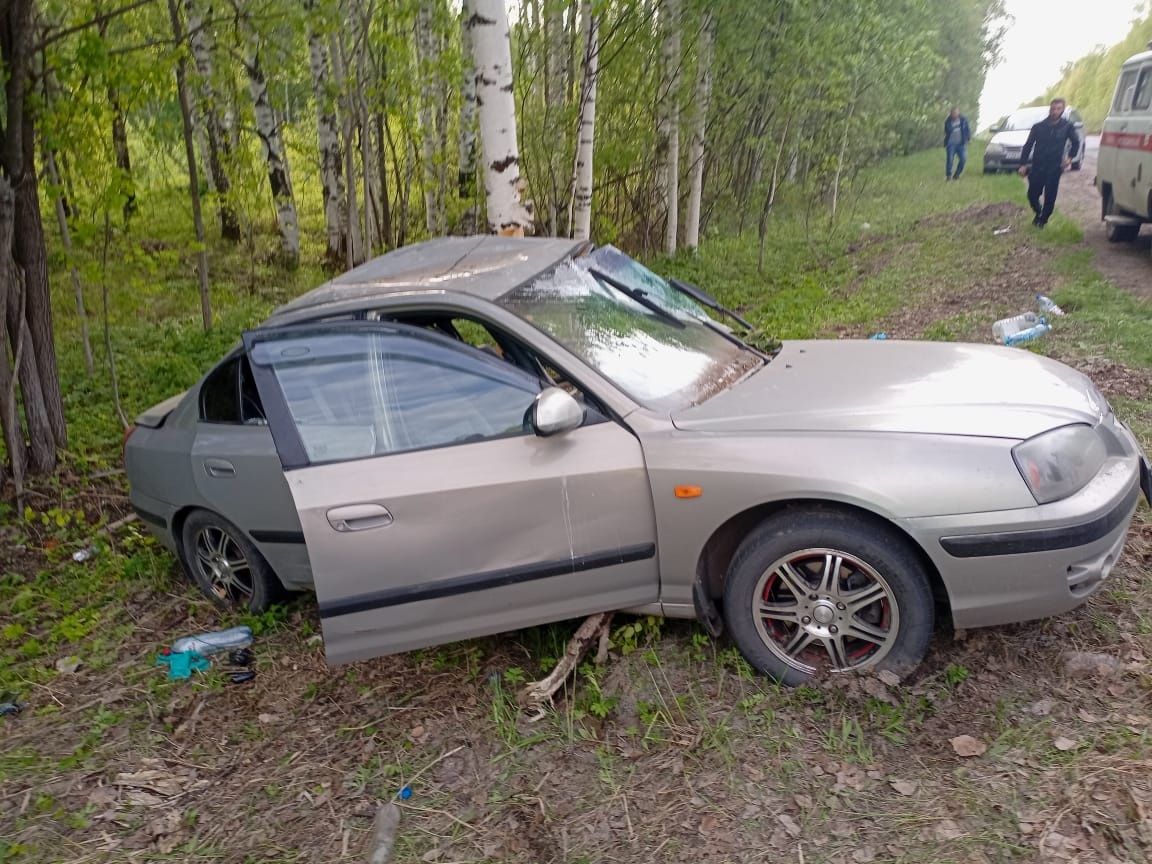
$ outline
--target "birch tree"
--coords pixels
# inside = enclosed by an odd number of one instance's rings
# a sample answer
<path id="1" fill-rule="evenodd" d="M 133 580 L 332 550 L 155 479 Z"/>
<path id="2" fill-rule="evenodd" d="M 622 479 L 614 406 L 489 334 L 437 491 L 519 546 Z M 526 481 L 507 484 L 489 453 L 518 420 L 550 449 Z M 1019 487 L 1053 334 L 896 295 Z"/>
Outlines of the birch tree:
<path id="1" fill-rule="evenodd" d="M 476 71 L 477 95 L 484 165 L 488 228 L 489 232 L 509 236 L 522 236 L 532 227 L 532 216 L 521 200 L 521 184 L 509 28 L 504 0 L 467 0 Z"/>
<path id="2" fill-rule="evenodd" d="M 573 225 L 572 237 L 583 241 L 591 238 L 591 214 L 593 195 L 593 161 L 596 114 L 596 97 L 599 57 L 598 18 L 592 14 L 592 0 L 583 0 L 581 12 L 583 30 L 586 35 L 583 62 L 583 81 L 580 106 L 580 117 L 576 161 Z"/>
<path id="3" fill-rule="evenodd" d="M 276 212 L 283 260 L 288 267 L 294 268 L 298 265 L 300 256 L 300 243 L 297 213 L 290 177 L 288 160 L 278 120 L 270 102 L 268 85 L 260 57 L 260 37 L 253 28 L 247 39 L 247 50 L 244 63 L 254 110 L 256 133 L 259 139 Z"/>
<path id="4" fill-rule="evenodd" d="M 664 0 L 661 10 L 663 37 L 662 55 L 664 76 L 661 97 L 661 108 L 658 143 L 658 152 L 661 158 L 661 178 L 666 215 L 664 238 L 664 253 L 670 255 L 676 253 L 678 234 L 679 179 L 679 98 L 681 51 L 680 38 L 680 0 Z"/>
<path id="5" fill-rule="evenodd" d="M 458 182 L 458 194 L 463 201 L 471 198 L 475 191 L 476 160 L 477 150 L 477 115 L 476 76 L 468 11 L 466 3 L 460 18 L 463 77 L 459 128 L 460 136 Z"/>
<path id="6" fill-rule="evenodd" d="M 305 7 L 309 22 L 307 36 L 312 86 L 316 110 L 321 188 L 325 214 L 326 232 L 326 258 L 331 266 L 345 261 L 349 242 L 347 227 L 347 207 L 342 170 L 339 130 L 332 91 L 328 51 L 322 31 L 317 29 L 319 15 L 317 0 L 307 0 Z"/>
<path id="7" fill-rule="evenodd" d="M 345 220 L 344 226 L 348 240 L 345 248 L 347 269 L 351 269 L 365 260 L 360 222 L 356 180 L 354 134 L 357 127 L 355 100 L 350 94 L 349 79 L 346 72 L 344 31 L 338 30 L 332 34 L 330 46 L 333 76 L 337 89 L 338 124 L 341 131 L 344 174 L 346 181 L 346 208 L 342 214 Z"/>
<path id="8" fill-rule="evenodd" d="M 689 168 L 690 184 L 684 236 L 684 245 L 691 250 L 698 249 L 705 156 L 705 139 L 707 119 L 711 99 L 712 81 L 712 61 L 714 38 L 714 24 L 711 7 L 705 9 L 698 41 L 697 54 L 696 89 L 693 110 L 693 127 L 689 152 Z"/>
<path id="9" fill-rule="evenodd" d="M 421 137 L 426 228 L 430 236 L 437 236 L 443 233 L 445 220 L 442 204 L 442 195 L 438 189 L 437 155 L 439 135 L 436 122 L 436 108 L 440 62 L 439 39 L 434 27 L 436 17 L 435 0 L 420 0 L 416 22 L 416 43 L 421 86 L 419 108 L 419 124 Z"/>
<path id="10" fill-rule="evenodd" d="M 232 149 L 214 80 L 215 69 L 213 56 L 215 47 L 208 24 L 204 0 L 186 0 L 188 37 L 198 81 L 199 98 L 195 117 L 203 122 L 207 146 L 207 161 L 213 188 L 217 196 L 217 210 L 222 237 L 237 242 L 241 237 L 240 222 L 228 199 L 231 187 L 226 165 Z"/>

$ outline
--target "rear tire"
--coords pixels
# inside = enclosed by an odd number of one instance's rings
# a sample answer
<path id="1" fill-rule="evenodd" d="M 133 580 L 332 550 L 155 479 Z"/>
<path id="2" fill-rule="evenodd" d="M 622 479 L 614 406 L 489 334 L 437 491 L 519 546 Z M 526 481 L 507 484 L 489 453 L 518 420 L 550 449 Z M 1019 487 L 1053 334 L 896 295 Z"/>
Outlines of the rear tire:
<path id="1" fill-rule="evenodd" d="M 284 590 L 279 578 L 244 534 L 225 518 L 206 510 L 194 510 L 185 520 L 181 534 L 183 559 L 190 574 L 203 594 L 219 608 L 231 611 L 260 614 L 284 596 Z"/>
<path id="2" fill-rule="evenodd" d="M 1131 242 L 1139 235 L 1140 225 L 1119 225 L 1105 221 L 1105 236 L 1107 241 L 1111 243 Z M 1102 208 L 1105 217 L 1109 215 L 1120 215 L 1119 209 L 1115 204 L 1112 194 L 1109 190 L 1105 195 Z"/>
<path id="3" fill-rule="evenodd" d="M 791 510 L 767 519 L 741 543 L 728 571 L 724 589 L 724 615 L 735 645 L 752 666 L 788 686 L 802 685 L 823 672 L 853 671 L 871 668 L 885 669 L 904 677 L 924 658 L 934 628 L 934 601 L 925 569 L 914 549 L 900 535 L 850 513 L 829 509 Z"/>

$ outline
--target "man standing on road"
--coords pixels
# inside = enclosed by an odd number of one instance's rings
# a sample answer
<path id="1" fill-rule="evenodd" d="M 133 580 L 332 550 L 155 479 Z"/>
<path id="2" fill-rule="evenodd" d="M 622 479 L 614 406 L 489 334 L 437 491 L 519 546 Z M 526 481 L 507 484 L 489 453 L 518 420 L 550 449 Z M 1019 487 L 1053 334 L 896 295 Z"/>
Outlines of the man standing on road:
<path id="1" fill-rule="evenodd" d="M 1050 103 L 1049 116 L 1032 127 L 1021 153 L 1020 175 L 1029 177 L 1028 200 L 1035 214 L 1033 225 L 1042 228 L 1046 225 L 1053 211 L 1062 172 L 1070 167 L 1071 161 L 1065 153 L 1078 153 L 1080 141 L 1073 125 L 1063 117 L 1065 109 L 1065 100 L 1057 98 Z M 1043 193 L 1043 206 L 1040 200 Z"/>
<path id="2" fill-rule="evenodd" d="M 944 138 L 946 150 L 946 181 L 959 179 L 966 164 L 966 146 L 971 137 L 970 128 L 967 118 L 963 116 L 957 106 L 953 106 L 949 115 L 944 122 Z M 957 163 L 954 175 L 952 170 L 954 157 Z"/>

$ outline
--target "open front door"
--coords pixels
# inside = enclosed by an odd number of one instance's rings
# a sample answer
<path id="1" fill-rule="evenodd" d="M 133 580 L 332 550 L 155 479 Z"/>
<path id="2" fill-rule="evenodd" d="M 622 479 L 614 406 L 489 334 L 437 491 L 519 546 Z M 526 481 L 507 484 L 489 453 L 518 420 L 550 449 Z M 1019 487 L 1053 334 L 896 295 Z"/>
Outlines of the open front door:
<path id="1" fill-rule="evenodd" d="M 339 663 L 658 601 L 654 511 L 640 444 L 628 430 L 590 412 L 581 428 L 550 438 L 537 437 L 525 420 L 541 383 L 509 363 L 451 339 L 400 324 L 343 322 L 245 334 L 245 344 L 306 540 L 317 591 L 328 661 Z"/>

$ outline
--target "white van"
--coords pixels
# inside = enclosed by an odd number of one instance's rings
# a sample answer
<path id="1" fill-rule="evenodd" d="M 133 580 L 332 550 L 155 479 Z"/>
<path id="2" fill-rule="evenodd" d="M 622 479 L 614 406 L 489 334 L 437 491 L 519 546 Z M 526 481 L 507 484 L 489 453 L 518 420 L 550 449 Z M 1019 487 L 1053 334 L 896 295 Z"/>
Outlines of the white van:
<path id="1" fill-rule="evenodd" d="M 1102 198 L 1102 213 L 1107 239 L 1112 242 L 1131 241 L 1137 236 L 1143 223 L 1152 220 L 1152 49 L 1131 57 L 1123 64 L 1109 113 L 1105 122 L 1099 151 L 1096 184 Z"/>

